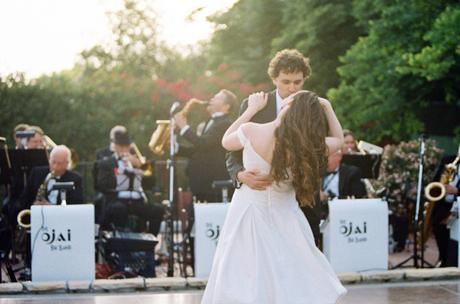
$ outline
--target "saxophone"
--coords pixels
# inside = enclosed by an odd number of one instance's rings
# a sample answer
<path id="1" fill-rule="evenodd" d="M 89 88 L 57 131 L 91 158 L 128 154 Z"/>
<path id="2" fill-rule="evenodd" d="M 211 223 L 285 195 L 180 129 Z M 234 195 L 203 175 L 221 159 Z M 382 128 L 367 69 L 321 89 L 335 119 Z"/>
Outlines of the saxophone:
<path id="1" fill-rule="evenodd" d="M 151 136 L 150 140 L 148 145 L 151 151 L 155 154 L 160 155 L 164 154 L 166 148 L 170 139 L 170 120 L 156 120 L 157 127 Z M 194 98 L 193 98 L 188 101 L 180 112 L 186 117 L 191 110 L 192 106 L 197 105 L 207 106 L 210 103 L 208 101 L 204 101 Z"/>
<path id="2" fill-rule="evenodd" d="M 444 198 L 446 194 L 445 185 L 446 185 L 453 181 L 457 170 L 457 165 L 460 160 L 460 146 L 456 157 L 453 162 L 445 165 L 441 174 L 440 181 L 438 182 L 432 182 L 428 184 L 425 188 L 425 196 L 428 201 L 424 203 L 424 207 L 423 214 L 425 219 L 423 225 L 424 240 L 428 239 L 428 234 L 430 233 L 431 223 L 431 215 L 434 205 L 439 201 Z"/>
<path id="3" fill-rule="evenodd" d="M 50 171 L 46 177 L 43 183 L 40 185 L 38 190 L 33 204 L 46 202 L 46 201 L 45 197 L 49 180 L 53 177 L 52 173 Z M 30 216 L 31 214 L 30 209 L 25 209 L 21 211 L 20 211 L 18 215 L 17 216 L 17 221 L 19 226 L 23 228 L 27 229 L 31 227 Z M 26 219 L 28 219 L 28 223 L 27 224 Z"/>

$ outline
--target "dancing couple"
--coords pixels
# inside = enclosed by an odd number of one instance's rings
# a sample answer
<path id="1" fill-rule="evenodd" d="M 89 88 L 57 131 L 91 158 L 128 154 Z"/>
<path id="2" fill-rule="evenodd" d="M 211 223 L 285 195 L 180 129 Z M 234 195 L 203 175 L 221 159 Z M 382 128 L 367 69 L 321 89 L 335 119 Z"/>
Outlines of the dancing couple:
<path id="1" fill-rule="evenodd" d="M 255 93 L 243 102 L 239 117 L 228 129 L 222 139 L 222 146 L 230 152 L 227 158 L 227 167 L 237 187 L 231 202 L 215 254 L 211 273 L 202 300 L 202 304 L 277 304 L 300 303 L 323 304 L 336 303 L 337 299 L 346 292 L 327 260 L 315 245 L 313 234 L 308 221 L 299 206 L 313 206 L 316 194 L 320 187 L 321 171 L 326 168 L 328 154 L 336 153 L 343 145 L 342 128 L 329 101 L 319 97 L 313 92 L 301 90 L 305 80 L 311 74 L 308 60 L 295 50 L 282 50 L 271 60 L 268 71 L 277 89 L 270 93 Z"/>

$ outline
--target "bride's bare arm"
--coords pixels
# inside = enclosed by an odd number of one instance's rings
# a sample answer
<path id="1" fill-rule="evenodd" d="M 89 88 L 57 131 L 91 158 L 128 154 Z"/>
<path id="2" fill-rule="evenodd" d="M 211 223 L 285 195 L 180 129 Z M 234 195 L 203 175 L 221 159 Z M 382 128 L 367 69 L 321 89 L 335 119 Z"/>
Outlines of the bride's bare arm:
<path id="1" fill-rule="evenodd" d="M 234 151 L 242 149 L 243 147 L 238 137 L 236 132 L 239 127 L 244 123 L 249 122 L 254 115 L 259 111 L 264 108 L 267 102 L 267 97 L 268 95 L 262 92 L 258 92 L 250 95 L 248 99 L 248 106 L 245 112 L 236 120 L 233 123 L 227 130 L 224 135 L 222 139 L 222 145 L 226 150 L 230 151 Z"/>
<path id="2" fill-rule="evenodd" d="M 329 131 L 330 133 L 328 137 L 326 137 L 326 143 L 329 150 L 329 154 L 335 153 L 338 150 L 342 148 L 344 141 L 342 128 L 331 105 L 329 101 L 323 98 L 319 98 L 321 104 L 326 115 L 329 127 Z"/>

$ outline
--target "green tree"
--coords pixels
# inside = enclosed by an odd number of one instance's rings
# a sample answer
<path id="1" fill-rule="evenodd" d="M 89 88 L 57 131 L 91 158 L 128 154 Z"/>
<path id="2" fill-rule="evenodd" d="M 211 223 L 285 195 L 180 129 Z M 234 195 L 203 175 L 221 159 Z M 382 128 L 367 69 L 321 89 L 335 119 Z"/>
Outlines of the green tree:
<path id="1" fill-rule="evenodd" d="M 352 14 L 352 2 L 348 1 L 335 0 L 331 1 L 309 0 L 293 0 L 284 2 L 281 9 L 282 15 L 282 28 L 278 37 L 273 40 L 272 45 L 272 55 L 278 50 L 286 48 L 296 48 L 309 57 L 313 73 L 306 85 L 309 89 L 315 91 L 324 97 L 328 89 L 335 87 L 339 84 L 339 77 L 336 70 L 339 65 L 339 56 L 344 55 L 346 50 L 350 48 L 356 41 L 363 32 L 362 28 L 356 25 L 356 20 Z"/>
<path id="2" fill-rule="evenodd" d="M 444 135 L 452 135 L 452 131 L 458 123 L 458 106 L 452 100 L 458 101 L 458 72 L 459 56 L 454 50 L 459 41 L 450 36 L 443 35 L 451 30 L 456 17 L 453 12 L 459 10 L 453 1 L 426 1 L 410 0 L 396 2 L 380 1 L 365 1 L 358 6 L 356 1 L 354 10 L 359 23 L 368 28 L 368 34 L 360 38 L 341 59 L 342 65 L 338 70 L 341 80 L 340 85 L 328 93 L 346 127 L 353 129 L 362 137 L 374 141 L 387 139 L 397 141 L 408 139 L 422 131 Z M 420 65 L 430 64 L 426 54 L 435 41 L 443 45 L 440 56 L 450 55 L 452 61 L 448 64 L 442 64 L 442 78 L 439 73 L 439 63 L 433 58 L 430 71 L 420 72 Z M 437 113 L 442 113 L 443 117 L 441 122 Z M 444 84 L 448 78 L 448 86 Z"/>
<path id="3" fill-rule="evenodd" d="M 209 57 L 209 63 L 208 67 L 215 67 L 222 63 L 226 64 L 233 70 L 239 72 L 243 81 L 255 84 L 270 81 L 266 71 L 271 55 L 271 44 L 274 37 L 277 37 L 281 29 L 280 9 L 284 4 L 285 1 L 279 0 L 240 0 L 229 10 L 211 17 L 210 20 L 215 24 L 216 30 L 210 42 L 209 48 L 204 50 Z"/>

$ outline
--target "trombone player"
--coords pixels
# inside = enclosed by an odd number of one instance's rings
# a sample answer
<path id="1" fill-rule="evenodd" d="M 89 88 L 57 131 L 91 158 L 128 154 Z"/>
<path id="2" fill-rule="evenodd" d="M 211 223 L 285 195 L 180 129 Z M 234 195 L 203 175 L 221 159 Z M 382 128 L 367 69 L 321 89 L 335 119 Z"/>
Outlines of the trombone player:
<path id="1" fill-rule="evenodd" d="M 109 229 L 113 225 L 117 227 L 126 228 L 128 220 L 128 214 L 132 214 L 137 216 L 145 222 L 149 222 L 149 230 L 152 234 L 157 235 L 159 231 L 164 212 L 163 205 L 157 204 L 147 203 L 147 198 L 142 187 L 142 179 L 145 173 L 136 167 L 132 162 L 133 156 L 130 152 L 132 145 L 131 139 L 125 128 L 118 128 L 113 134 L 113 139 L 111 147 L 113 151 L 109 156 L 105 156 L 101 159 L 97 160 L 94 166 L 95 187 L 103 196 L 103 210 L 97 210 L 103 214 L 98 216 L 103 229 Z M 140 162 L 139 158 L 135 158 Z"/>

